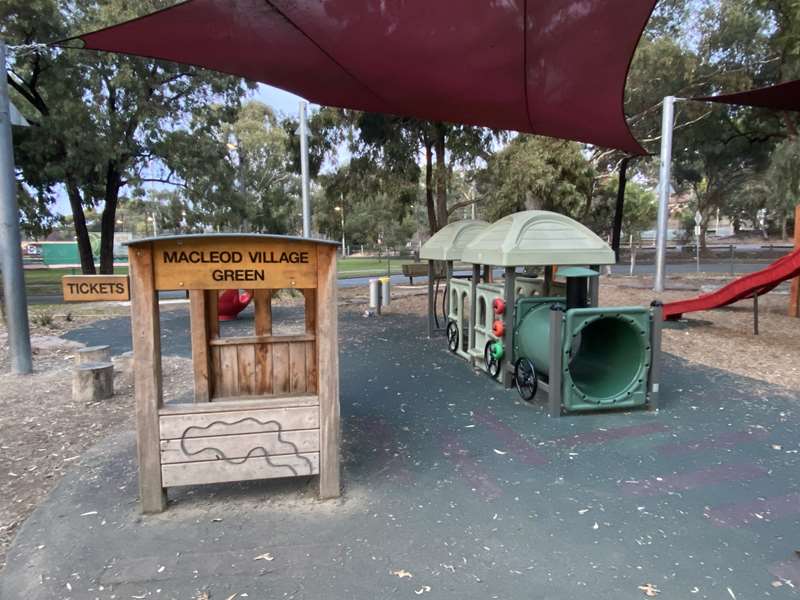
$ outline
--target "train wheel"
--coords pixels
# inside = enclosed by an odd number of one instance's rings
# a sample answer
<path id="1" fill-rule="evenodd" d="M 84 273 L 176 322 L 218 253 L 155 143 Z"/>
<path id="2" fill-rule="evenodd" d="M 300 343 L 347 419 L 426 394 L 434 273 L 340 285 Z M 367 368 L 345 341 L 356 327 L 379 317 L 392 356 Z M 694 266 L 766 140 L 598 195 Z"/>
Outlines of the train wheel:
<path id="1" fill-rule="evenodd" d="M 455 353 L 458 348 L 459 338 L 459 334 L 457 325 L 455 321 L 449 321 L 447 328 L 447 333 L 448 347 L 450 351 Z"/>
<path id="2" fill-rule="evenodd" d="M 485 347 L 484 356 L 484 360 L 487 373 L 493 378 L 496 378 L 500 371 L 500 360 L 494 356 L 493 347 L 495 342 L 490 340 Z"/>
<path id="3" fill-rule="evenodd" d="M 538 377 L 535 371 L 533 362 L 526 358 L 522 357 L 516 360 L 514 374 L 516 387 L 522 399 L 528 402 L 532 401 L 535 396 L 538 389 Z"/>

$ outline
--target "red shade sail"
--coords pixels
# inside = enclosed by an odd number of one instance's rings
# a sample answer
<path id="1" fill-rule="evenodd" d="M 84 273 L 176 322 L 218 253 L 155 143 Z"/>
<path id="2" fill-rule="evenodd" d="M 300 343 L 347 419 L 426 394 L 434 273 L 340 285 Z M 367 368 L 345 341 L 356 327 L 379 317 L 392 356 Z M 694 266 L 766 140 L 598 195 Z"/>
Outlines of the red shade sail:
<path id="1" fill-rule="evenodd" d="M 693 100 L 768 108 L 777 110 L 800 111 L 800 79 L 787 82 L 737 93 L 695 98 Z"/>
<path id="2" fill-rule="evenodd" d="M 623 112 L 623 96 L 628 66 L 656 0 L 313 0 L 190 0 L 177 6 L 80 37 L 86 48 L 144 56 L 200 66 L 266 83 L 295 93 L 318 104 L 541 134 L 615 148 L 637 154 L 644 152 L 629 130 Z"/>

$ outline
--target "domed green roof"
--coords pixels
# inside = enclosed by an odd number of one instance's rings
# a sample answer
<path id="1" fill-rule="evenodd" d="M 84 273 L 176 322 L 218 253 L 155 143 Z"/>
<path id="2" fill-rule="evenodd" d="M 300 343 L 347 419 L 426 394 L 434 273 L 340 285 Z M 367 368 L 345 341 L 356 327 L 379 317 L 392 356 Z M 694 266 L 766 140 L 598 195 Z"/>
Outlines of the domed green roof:
<path id="1" fill-rule="evenodd" d="M 504 266 L 569 265 L 603 265 L 616 263 L 614 253 L 606 242 L 582 224 L 566 216 L 549 211 L 531 210 L 509 215 L 493 223 L 467 245 L 461 254 L 461 260 L 469 263 Z"/>
<path id="2" fill-rule="evenodd" d="M 472 241 L 489 226 L 485 221 L 477 220 L 463 220 L 448 224 L 437 232 L 421 247 L 420 258 L 426 260 L 461 260 L 464 247 Z"/>

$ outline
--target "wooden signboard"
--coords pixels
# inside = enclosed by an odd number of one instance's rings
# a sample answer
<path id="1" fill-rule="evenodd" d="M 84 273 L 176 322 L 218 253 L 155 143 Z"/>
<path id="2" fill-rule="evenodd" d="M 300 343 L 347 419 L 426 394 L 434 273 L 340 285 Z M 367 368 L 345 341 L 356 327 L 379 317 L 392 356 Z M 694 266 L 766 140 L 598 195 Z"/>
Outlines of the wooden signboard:
<path id="1" fill-rule="evenodd" d="M 143 512 L 161 512 L 166 506 L 166 487 L 286 477 L 318 477 L 320 497 L 331 498 L 340 495 L 339 431 L 340 427 L 336 285 L 336 243 L 265 235 L 192 235 L 137 241 L 129 244 L 132 290 L 132 319 L 140 494 Z M 188 290 L 194 385 L 194 403 L 163 405 L 158 290 Z M 221 335 L 218 318 L 218 302 L 221 289 L 253 289 L 254 309 L 251 331 L 239 331 L 235 337 Z M 271 305 L 273 294 L 284 287 L 302 289 L 305 307 L 305 332 L 284 336 L 274 332 Z"/>
<path id="2" fill-rule="evenodd" d="M 63 276 L 62 281 L 63 298 L 65 302 L 125 301 L 130 299 L 129 277 L 125 275 L 77 275 L 75 276 Z"/>
<path id="3" fill-rule="evenodd" d="M 235 288 L 258 289 L 305 288 L 316 288 L 317 246 L 313 242 L 287 238 L 248 238 L 206 236 L 198 239 L 170 239 L 153 242 L 153 265 L 156 290 L 194 289 L 226 289 Z"/>

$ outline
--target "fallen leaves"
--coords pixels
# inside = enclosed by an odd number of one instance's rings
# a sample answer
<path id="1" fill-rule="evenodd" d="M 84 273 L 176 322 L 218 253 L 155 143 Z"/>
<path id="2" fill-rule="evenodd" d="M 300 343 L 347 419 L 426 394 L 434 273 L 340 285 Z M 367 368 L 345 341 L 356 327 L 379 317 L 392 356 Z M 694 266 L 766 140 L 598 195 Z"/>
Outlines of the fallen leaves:
<path id="1" fill-rule="evenodd" d="M 413 578 L 413 574 L 408 571 L 404 569 L 400 569 L 396 570 L 391 572 L 391 573 L 399 578 Z"/>
<path id="2" fill-rule="evenodd" d="M 275 557 L 270 553 L 268 552 L 254 557 L 254 560 L 258 560 L 273 561 Z"/>
<path id="3" fill-rule="evenodd" d="M 430 592 L 432 588 L 428 585 L 424 585 L 419 588 L 414 590 L 415 595 L 420 595 L 427 592 Z"/>
<path id="4" fill-rule="evenodd" d="M 651 597 L 655 597 L 661 591 L 651 583 L 646 583 L 646 584 L 638 586 L 638 589 L 642 591 L 646 596 Z"/>

